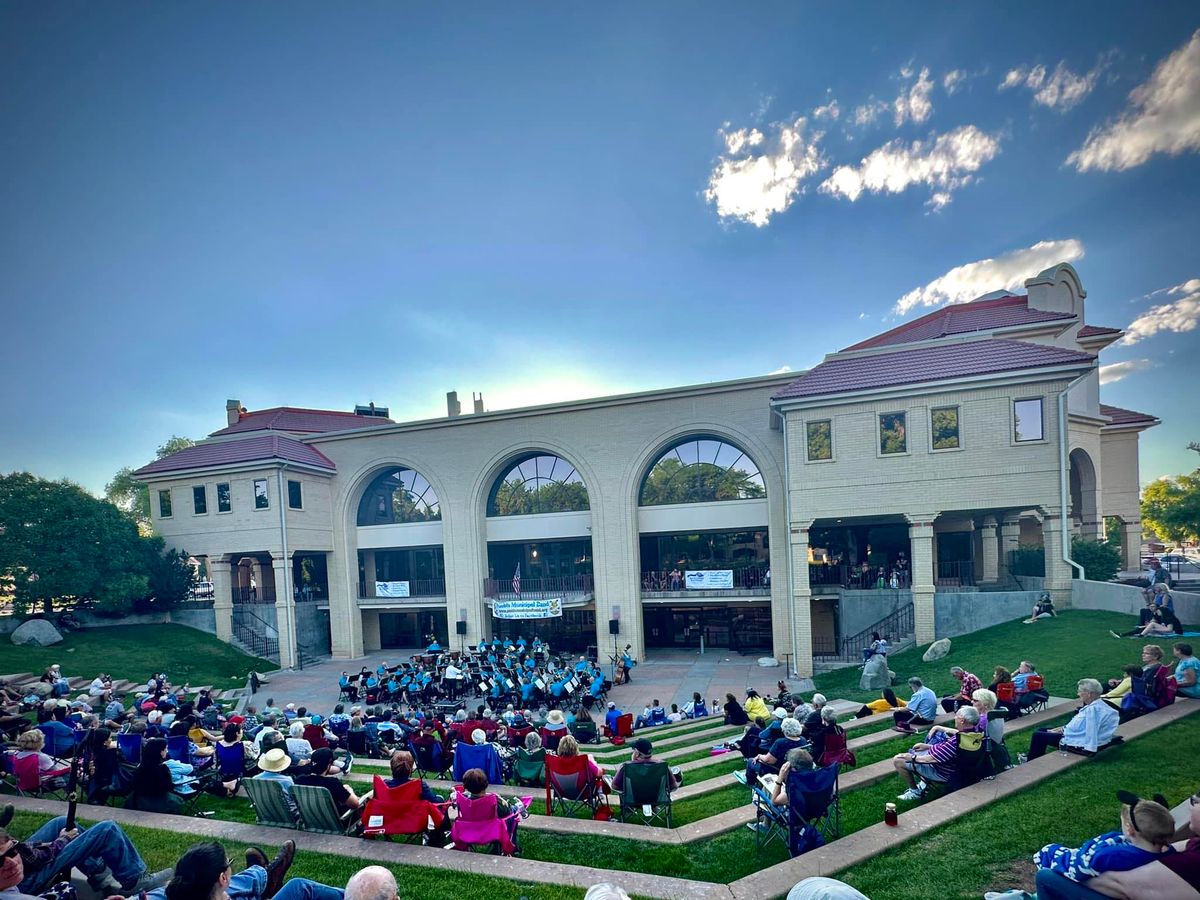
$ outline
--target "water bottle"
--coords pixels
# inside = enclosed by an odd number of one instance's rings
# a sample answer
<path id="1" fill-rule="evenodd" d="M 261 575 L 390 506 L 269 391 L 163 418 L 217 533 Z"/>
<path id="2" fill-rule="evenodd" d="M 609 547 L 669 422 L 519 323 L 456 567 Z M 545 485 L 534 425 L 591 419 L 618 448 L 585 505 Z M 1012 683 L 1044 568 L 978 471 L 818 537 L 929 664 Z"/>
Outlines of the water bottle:
<path id="1" fill-rule="evenodd" d="M 898 824 L 898 816 L 896 804 L 890 802 L 885 804 L 885 810 L 884 821 L 889 826 L 896 827 Z"/>

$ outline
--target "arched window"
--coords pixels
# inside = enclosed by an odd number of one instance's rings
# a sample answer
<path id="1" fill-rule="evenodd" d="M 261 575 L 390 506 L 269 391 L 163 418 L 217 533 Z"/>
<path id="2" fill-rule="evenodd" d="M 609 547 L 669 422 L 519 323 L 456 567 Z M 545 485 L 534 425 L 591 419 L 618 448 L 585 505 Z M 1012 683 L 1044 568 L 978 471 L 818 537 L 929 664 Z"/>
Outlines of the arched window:
<path id="1" fill-rule="evenodd" d="M 364 526 L 417 522 L 436 521 L 441 519 L 439 502 L 435 491 L 421 474 L 409 468 L 395 467 L 380 472 L 365 490 L 358 508 L 357 525 Z"/>
<path id="2" fill-rule="evenodd" d="M 488 501 L 487 516 L 504 516 L 590 510 L 587 488 L 579 474 L 571 464 L 553 454 L 530 454 L 517 460 L 494 484 Z"/>
<path id="3" fill-rule="evenodd" d="M 761 498 L 766 495 L 762 477 L 756 464 L 739 448 L 718 438 L 701 436 L 688 438 L 669 448 L 650 469 L 643 481 L 639 501 L 644 506 Z"/>

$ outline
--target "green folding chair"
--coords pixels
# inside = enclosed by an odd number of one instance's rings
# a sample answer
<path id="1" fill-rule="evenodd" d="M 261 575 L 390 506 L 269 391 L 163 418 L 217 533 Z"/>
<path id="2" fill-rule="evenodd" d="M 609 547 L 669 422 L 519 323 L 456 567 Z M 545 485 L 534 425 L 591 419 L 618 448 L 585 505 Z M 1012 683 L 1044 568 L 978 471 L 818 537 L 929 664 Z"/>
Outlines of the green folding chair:
<path id="1" fill-rule="evenodd" d="M 667 762 L 652 763 L 627 763 L 622 768 L 619 815 L 621 822 L 626 822 L 630 816 L 646 825 L 662 825 L 668 828 L 672 827 L 672 803 L 670 795 L 671 772 Z"/>
<path id="2" fill-rule="evenodd" d="M 287 828 L 297 828 L 298 824 L 284 791 L 284 786 L 278 781 L 253 778 L 243 780 L 242 785 L 250 799 L 258 824 Z"/>
<path id="3" fill-rule="evenodd" d="M 355 810 L 351 809 L 340 814 L 329 790 L 320 786 L 295 784 L 291 789 L 291 795 L 299 810 L 301 829 L 308 832 L 328 834 L 346 835 L 354 832 L 358 825 L 358 818 Z"/>
<path id="4" fill-rule="evenodd" d="M 542 747 L 531 753 L 519 746 L 513 762 L 513 772 L 514 780 L 517 785 L 544 787 L 546 782 L 545 769 L 546 750 Z"/>
<path id="5" fill-rule="evenodd" d="M 588 718 L 579 721 L 569 726 L 569 730 L 576 738 L 578 743 L 599 743 L 598 731 L 594 721 Z"/>

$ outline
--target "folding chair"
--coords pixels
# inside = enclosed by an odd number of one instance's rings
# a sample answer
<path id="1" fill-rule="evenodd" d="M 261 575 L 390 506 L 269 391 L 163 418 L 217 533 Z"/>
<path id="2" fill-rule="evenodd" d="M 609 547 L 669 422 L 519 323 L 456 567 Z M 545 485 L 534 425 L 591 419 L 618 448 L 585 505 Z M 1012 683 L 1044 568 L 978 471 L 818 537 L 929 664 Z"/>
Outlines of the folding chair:
<path id="1" fill-rule="evenodd" d="M 436 827 L 442 824 L 445 810 L 450 804 L 435 804 L 421 798 L 421 781 L 413 779 L 393 788 L 389 788 L 381 776 L 375 775 L 373 782 L 373 792 L 362 808 L 360 821 L 364 837 L 389 837 L 398 836 L 407 841 L 415 840 L 422 844 L 428 843 L 430 821 Z"/>
<path id="2" fill-rule="evenodd" d="M 82 771 L 87 779 L 85 796 L 88 803 L 102 805 L 107 803 L 112 791 L 120 765 L 119 752 L 115 749 L 104 746 L 89 749 L 83 761 Z"/>
<path id="3" fill-rule="evenodd" d="M 240 742 L 235 743 L 232 747 L 227 747 L 218 742 L 215 746 L 215 757 L 217 774 L 222 782 L 235 782 L 229 796 L 236 794 L 247 771 L 244 745 Z"/>
<path id="4" fill-rule="evenodd" d="M 605 728 L 605 734 L 612 739 L 620 738 L 622 740 L 633 736 L 634 728 L 633 729 L 634 717 L 632 713 L 625 713 L 617 718 L 614 729 Z"/>
<path id="5" fill-rule="evenodd" d="M 662 824 L 668 828 L 672 828 L 672 803 L 670 793 L 671 772 L 667 762 L 648 763 L 626 763 L 622 768 L 619 814 L 621 822 L 627 822 L 627 816 L 640 817 L 641 823 L 647 825 Z"/>
<path id="6" fill-rule="evenodd" d="M 566 729 L 556 729 L 554 730 L 543 727 L 538 730 L 542 740 L 543 747 L 552 752 L 556 752 L 561 738 L 570 732 Z"/>
<path id="7" fill-rule="evenodd" d="M 752 788 L 752 802 L 754 806 L 756 820 L 753 824 L 756 835 L 756 847 L 762 849 L 777 839 L 787 844 L 789 830 L 789 812 L 787 807 L 774 805 L 771 800 L 772 791 L 765 784 L 755 783 Z M 770 786 L 774 785 L 774 775 Z"/>
<path id="8" fill-rule="evenodd" d="M 1022 712 L 1036 712 L 1048 708 L 1049 693 L 1044 689 L 1044 679 L 1039 675 L 1030 675 L 1026 681 L 1026 692 L 1023 697 L 1028 698 L 1022 705 Z"/>
<path id="9" fill-rule="evenodd" d="M 487 777 L 490 785 L 503 784 L 503 764 L 495 747 L 491 744 L 473 745 L 461 740 L 455 747 L 452 771 L 455 782 L 461 782 L 463 775 L 468 771 L 475 768 L 481 769 Z"/>
<path id="10" fill-rule="evenodd" d="M 991 757 L 985 744 L 985 734 L 978 732 L 961 732 L 953 738 L 957 743 L 957 750 L 954 761 L 954 772 L 946 787 L 947 793 L 975 784 L 994 773 Z"/>
<path id="11" fill-rule="evenodd" d="M 546 809 L 549 815 L 574 816 L 585 808 L 594 816 L 599 806 L 608 802 L 597 780 L 589 771 L 589 760 L 586 756 L 562 757 L 546 755 Z"/>
<path id="12" fill-rule="evenodd" d="M 458 814 L 451 827 L 451 836 L 456 850 L 468 851 L 475 847 L 483 847 L 492 853 L 500 853 L 507 856 L 513 855 L 518 849 L 514 841 L 515 830 L 510 834 L 509 823 L 515 821 L 520 813 L 514 812 L 502 818 L 499 814 L 499 796 L 490 793 L 478 798 L 472 798 L 456 788 L 454 801 Z"/>
<path id="13" fill-rule="evenodd" d="M 825 736 L 824 749 L 816 765 L 823 767 L 836 764 L 852 767 L 857 764 L 856 756 L 852 750 L 848 749 L 845 731 L 839 727 Z"/>
<path id="14" fill-rule="evenodd" d="M 378 757 L 380 753 L 379 735 L 378 722 L 364 722 L 364 730 L 366 741 L 366 746 L 365 751 L 367 755 L 374 757 Z"/>
<path id="15" fill-rule="evenodd" d="M 356 810 L 350 809 L 343 813 L 339 813 L 330 791 L 325 787 L 310 785 L 296 784 L 291 787 L 291 795 L 298 808 L 301 830 L 308 832 L 342 835 L 352 834 L 357 830 L 359 822 Z"/>
<path id="16" fill-rule="evenodd" d="M 39 758 L 35 753 L 22 758 L 12 755 L 9 760 L 16 782 L 16 788 L 19 795 L 24 796 L 65 800 L 65 795 L 67 771 L 43 778 L 40 769 Z"/>
<path id="17" fill-rule="evenodd" d="M 355 756 L 367 756 L 367 736 L 365 730 L 357 730 L 353 731 L 347 731 L 346 737 L 347 747 Z"/>
<path id="18" fill-rule="evenodd" d="M 143 735 L 134 733 L 120 734 L 116 736 L 118 750 L 124 762 L 136 766 L 140 761 L 141 750 L 143 742 Z"/>
<path id="19" fill-rule="evenodd" d="M 327 748 L 329 745 L 328 741 L 324 733 L 324 729 L 319 725 L 308 724 L 304 727 L 303 734 L 303 738 L 308 741 L 313 749 Z"/>
<path id="20" fill-rule="evenodd" d="M 513 777 L 516 784 L 526 786 L 545 787 L 545 763 L 547 752 L 544 747 L 530 753 L 522 747 L 518 747 L 513 761 Z"/>
<path id="21" fill-rule="evenodd" d="M 281 781 L 251 778 L 245 780 L 243 784 L 255 813 L 257 824 L 296 829 L 298 823 L 285 794 Z"/>
<path id="22" fill-rule="evenodd" d="M 453 759 L 448 759 L 442 744 L 431 736 L 422 736 L 413 739 L 409 745 L 414 757 L 416 771 L 419 778 L 430 776 L 443 779 L 452 765 Z"/>
<path id="23" fill-rule="evenodd" d="M 794 857 L 823 843 L 837 838 L 840 834 L 840 806 L 838 786 L 839 765 L 834 765 L 806 771 L 790 768 L 786 784 L 788 800 L 788 840 L 789 854 Z"/>
<path id="24" fill-rule="evenodd" d="M 599 743 L 598 731 L 594 722 L 589 718 L 582 718 L 569 727 L 569 730 L 579 743 Z"/>
<path id="25" fill-rule="evenodd" d="M 44 735 L 44 745 L 43 752 L 57 758 L 73 757 L 76 744 L 76 739 L 74 733 L 70 739 L 59 738 L 55 730 L 45 723 L 35 727 Z"/>
<path id="26" fill-rule="evenodd" d="M 1010 707 L 1016 700 L 1016 686 L 1014 682 L 1009 681 L 1000 683 L 996 685 L 996 694 L 998 701 L 1006 707 Z"/>
<path id="27" fill-rule="evenodd" d="M 185 763 L 191 763 L 190 754 L 190 738 L 186 735 L 169 736 L 166 740 L 168 758 Z"/>
<path id="28" fill-rule="evenodd" d="M 535 730 L 532 725 L 526 724 L 520 727 L 510 727 L 507 732 L 508 742 L 510 746 L 516 747 L 522 745 L 524 738 L 527 734 L 531 733 Z"/>
<path id="29" fill-rule="evenodd" d="M 710 716 L 710 712 L 705 702 L 702 699 L 701 701 L 692 705 L 692 708 L 687 717 L 693 719 Z"/>

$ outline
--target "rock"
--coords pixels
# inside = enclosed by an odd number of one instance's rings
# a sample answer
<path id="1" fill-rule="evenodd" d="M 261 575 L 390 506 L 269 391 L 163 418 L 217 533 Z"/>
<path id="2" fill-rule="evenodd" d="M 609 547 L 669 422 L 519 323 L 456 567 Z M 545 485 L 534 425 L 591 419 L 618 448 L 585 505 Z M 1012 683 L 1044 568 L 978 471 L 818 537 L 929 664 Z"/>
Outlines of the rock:
<path id="1" fill-rule="evenodd" d="M 870 657 L 864 665 L 862 675 L 860 679 L 860 690 L 881 691 L 891 685 L 891 673 L 888 668 L 886 656 L 877 654 Z"/>
<path id="2" fill-rule="evenodd" d="M 762 657 L 757 660 L 757 665 L 760 667 L 769 668 L 781 666 L 780 661 L 773 657 Z"/>
<path id="3" fill-rule="evenodd" d="M 923 656 L 923 661 L 930 662 L 942 659 L 949 655 L 951 644 L 950 639 L 945 638 L 933 642 L 926 651 Z"/>
<path id="4" fill-rule="evenodd" d="M 44 619 L 31 619 L 19 626 L 11 635 L 12 643 L 17 645 L 48 646 L 61 642 L 63 638 L 54 625 Z"/>

